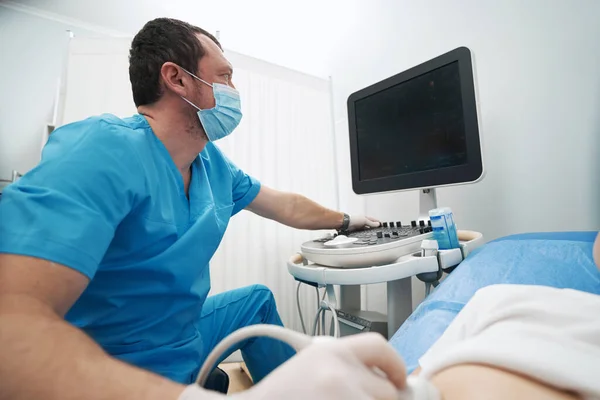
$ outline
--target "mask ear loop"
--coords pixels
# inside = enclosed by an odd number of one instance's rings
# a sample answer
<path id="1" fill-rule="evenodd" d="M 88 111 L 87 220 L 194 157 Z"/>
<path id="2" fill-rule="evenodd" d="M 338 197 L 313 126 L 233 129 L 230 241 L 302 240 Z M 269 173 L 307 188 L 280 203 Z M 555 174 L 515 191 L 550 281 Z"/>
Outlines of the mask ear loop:
<path id="1" fill-rule="evenodd" d="M 180 66 L 179 65 L 180 68 L 194 78 L 198 80 L 212 88 L 213 88 L 213 85 L 210 84 L 197 76 L 186 69 Z M 187 99 L 185 97 L 181 96 L 182 99 L 195 108 L 200 111 L 202 111 L 202 109 L 197 106 Z"/>
<path id="2" fill-rule="evenodd" d="M 200 78 L 186 69 L 182 67 L 180 67 L 180 68 L 191 76 L 205 84 L 212 88 L 213 86 L 213 85 Z"/>
<path id="3" fill-rule="evenodd" d="M 203 111 L 200 108 L 184 97 L 182 96 L 180 96 L 182 99 L 195 108 L 200 111 Z"/>

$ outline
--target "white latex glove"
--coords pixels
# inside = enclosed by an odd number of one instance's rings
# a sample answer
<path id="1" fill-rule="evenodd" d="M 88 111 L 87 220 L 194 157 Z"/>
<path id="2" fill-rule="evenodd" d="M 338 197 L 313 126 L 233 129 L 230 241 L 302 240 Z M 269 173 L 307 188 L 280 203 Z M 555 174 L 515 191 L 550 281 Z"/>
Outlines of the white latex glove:
<path id="1" fill-rule="evenodd" d="M 238 400 L 278 399 L 293 400 L 317 399 L 322 400 L 399 400 L 399 390 L 406 386 L 406 372 L 404 364 L 396 352 L 380 334 L 366 333 L 346 337 L 339 339 L 321 340 L 300 351 L 297 355 L 275 370 L 257 385 L 247 391 L 231 397 Z M 376 373 L 373 368 L 379 369 L 381 373 Z M 193 400 L 202 400 L 200 396 Z"/>
<path id="2" fill-rule="evenodd" d="M 380 221 L 370 217 L 353 215 L 350 217 L 350 221 L 348 229 L 350 232 L 367 228 L 375 228 L 381 225 Z"/>

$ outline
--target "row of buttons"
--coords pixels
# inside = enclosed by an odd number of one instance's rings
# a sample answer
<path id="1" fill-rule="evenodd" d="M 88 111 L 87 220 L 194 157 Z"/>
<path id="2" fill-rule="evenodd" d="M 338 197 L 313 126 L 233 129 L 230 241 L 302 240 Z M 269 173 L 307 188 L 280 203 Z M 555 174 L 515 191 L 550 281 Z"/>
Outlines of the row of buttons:
<path id="1" fill-rule="evenodd" d="M 400 236 L 409 236 L 409 233 L 402 233 L 404 232 L 399 233 L 398 231 L 384 232 L 381 231 L 377 232 L 377 238 L 392 238 Z M 421 234 L 432 232 L 432 228 L 430 227 L 425 227 L 423 228 L 419 228 L 418 232 Z"/>
<path id="2" fill-rule="evenodd" d="M 401 221 L 393 222 L 383 222 L 380 227 L 352 232 L 347 235 L 350 238 L 354 238 L 359 239 L 352 244 L 354 245 L 374 245 L 380 243 L 384 243 L 391 239 L 393 241 L 401 238 L 405 238 L 427 233 L 432 232 L 431 221 L 427 221 L 427 226 L 424 220 L 420 221 L 411 221 L 411 224 L 403 227 Z M 314 242 L 323 243 L 333 240 L 331 236 L 314 240 Z M 338 235 L 333 235 L 334 239 Z"/>
<path id="3" fill-rule="evenodd" d="M 355 245 L 360 245 L 358 246 L 365 245 L 374 245 L 383 242 L 379 242 L 377 238 L 372 238 L 374 239 L 366 239 L 357 241 L 352 244 Z M 388 238 L 391 240 L 397 240 L 401 237 L 396 236 L 394 237 Z"/>
<path id="4" fill-rule="evenodd" d="M 397 221 L 396 223 L 392 222 L 383 222 L 382 225 L 383 228 L 388 228 L 388 226 L 391 228 L 398 227 L 396 228 L 401 228 L 402 226 L 401 221 Z M 425 221 L 421 219 L 418 223 L 419 227 L 425 227 Z M 417 226 L 417 221 L 413 220 L 412 222 L 411 220 L 411 227 L 416 228 Z M 429 219 L 427 222 L 427 226 L 431 227 L 431 222 Z"/>

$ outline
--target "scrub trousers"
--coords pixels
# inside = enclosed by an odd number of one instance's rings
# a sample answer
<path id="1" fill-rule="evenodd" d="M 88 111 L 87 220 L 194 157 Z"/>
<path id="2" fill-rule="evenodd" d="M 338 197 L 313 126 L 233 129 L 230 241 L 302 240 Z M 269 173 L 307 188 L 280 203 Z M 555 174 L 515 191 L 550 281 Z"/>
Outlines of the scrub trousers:
<path id="1" fill-rule="evenodd" d="M 243 327 L 258 324 L 270 324 L 283 326 L 277 311 L 274 297 L 271 291 L 263 285 L 253 285 L 208 297 L 203 305 L 199 330 L 202 337 L 204 348 L 203 354 L 207 357 L 220 341 L 233 332 Z M 286 344 L 277 340 L 263 337 L 249 339 L 236 345 L 223 355 L 219 362 L 223 360 L 236 350 L 240 351 L 255 384 L 295 354 L 293 348 Z M 199 371 L 197 371 L 193 379 L 195 380 Z"/>

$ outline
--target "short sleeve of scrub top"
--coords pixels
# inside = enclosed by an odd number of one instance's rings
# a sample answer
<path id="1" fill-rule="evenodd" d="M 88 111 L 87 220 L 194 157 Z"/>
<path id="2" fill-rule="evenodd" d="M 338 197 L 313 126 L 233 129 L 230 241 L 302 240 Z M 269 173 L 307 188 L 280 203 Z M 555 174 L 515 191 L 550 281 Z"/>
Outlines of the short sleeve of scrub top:
<path id="1" fill-rule="evenodd" d="M 234 204 L 232 215 L 236 214 L 247 207 L 256 197 L 260 190 L 261 185 L 259 181 L 253 177 L 247 174 L 240 169 L 219 150 L 220 153 L 227 163 L 231 174 L 233 183 L 232 192 Z"/>
<path id="2" fill-rule="evenodd" d="M 134 207 L 137 193 L 143 192 L 144 175 L 138 158 L 124 131 L 99 119 L 94 118 L 62 127 L 53 133 L 44 149 L 41 163 L 15 183 L 4 189 L 0 204 L 0 253 L 9 253 L 37 257 L 61 264 L 76 270 L 92 279 L 113 237 L 118 224 Z"/>

